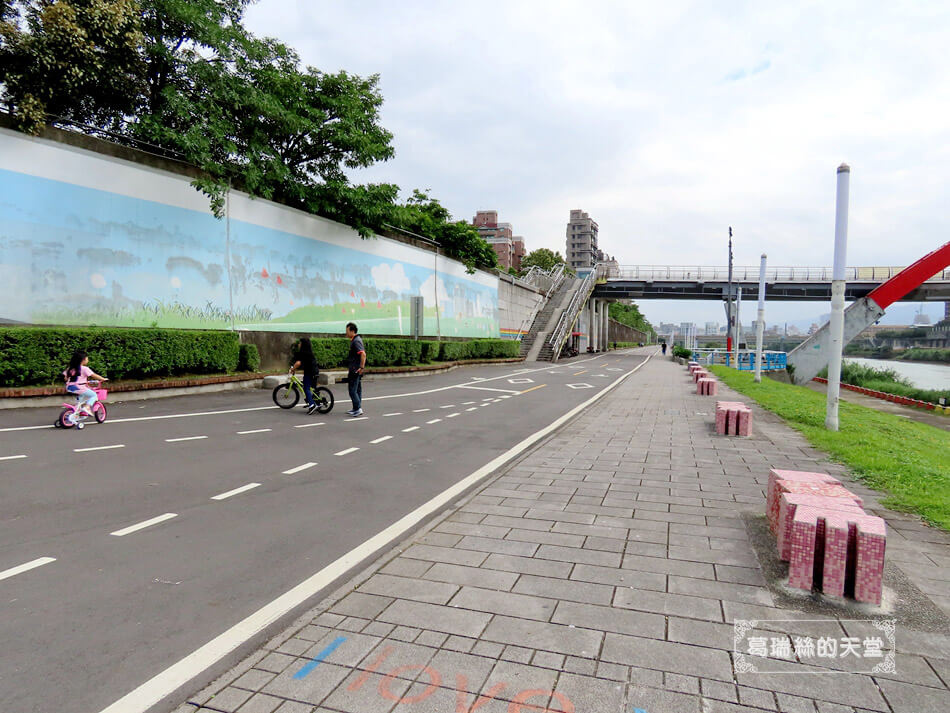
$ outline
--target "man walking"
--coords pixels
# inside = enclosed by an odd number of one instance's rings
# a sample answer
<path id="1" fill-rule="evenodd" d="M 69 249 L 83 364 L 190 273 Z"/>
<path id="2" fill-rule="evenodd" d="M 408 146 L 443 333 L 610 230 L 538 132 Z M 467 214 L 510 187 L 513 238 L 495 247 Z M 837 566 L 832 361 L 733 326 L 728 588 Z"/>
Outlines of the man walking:
<path id="1" fill-rule="evenodd" d="M 361 381 L 366 361 L 366 354 L 362 338 L 359 335 L 356 323 L 351 322 L 346 325 L 346 334 L 350 341 L 350 345 L 348 357 L 348 389 L 353 408 L 347 412 L 349 416 L 357 417 L 363 414 L 361 403 L 362 398 Z"/>

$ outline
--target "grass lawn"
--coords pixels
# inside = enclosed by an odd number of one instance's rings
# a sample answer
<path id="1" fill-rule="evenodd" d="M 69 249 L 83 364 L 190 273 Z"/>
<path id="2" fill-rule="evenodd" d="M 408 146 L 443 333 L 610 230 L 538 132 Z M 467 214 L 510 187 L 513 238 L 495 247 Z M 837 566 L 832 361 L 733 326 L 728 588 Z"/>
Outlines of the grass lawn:
<path id="1" fill-rule="evenodd" d="M 814 447 L 829 454 L 833 460 L 846 465 L 864 484 L 888 494 L 883 503 L 892 509 L 917 513 L 934 525 L 950 531 L 950 433 L 933 427 L 859 405 L 841 401 L 839 409 L 840 431 L 832 432 L 824 429 L 826 396 L 808 389 L 763 378 L 761 384 L 754 383 L 752 374 L 721 366 L 711 366 L 711 370 L 728 386 L 748 396 L 762 406 L 782 417 L 788 424 L 803 434 Z"/>

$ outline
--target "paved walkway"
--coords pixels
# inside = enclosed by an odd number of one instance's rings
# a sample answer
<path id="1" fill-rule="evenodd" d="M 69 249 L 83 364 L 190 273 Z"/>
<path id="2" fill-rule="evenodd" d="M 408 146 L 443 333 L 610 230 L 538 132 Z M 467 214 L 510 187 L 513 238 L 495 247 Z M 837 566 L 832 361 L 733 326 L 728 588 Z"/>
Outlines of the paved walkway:
<path id="1" fill-rule="evenodd" d="M 781 673 L 734 672 L 733 620 L 757 620 L 775 639 L 868 637 L 872 625 L 848 620 L 873 617 L 822 605 L 783 605 L 789 598 L 768 577 L 755 546 L 755 515 L 763 513 L 768 467 L 826 471 L 848 481 L 842 468 L 828 463 L 780 420 L 754 407 L 753 435 L 747 439 L 715 436 L 713 424 L 714 399 L 696 396 L 683 367 L 656 357 L 586 413 L 409 542 L 403 543 L 234 670 L 178 709 L 254 713 L 474 713 L 525 713 L 545 710 L 584 713 L 737 713 L 741 712 L 838 713 L 871 711 L 922 713 L 950 710 L 950 637 L 944 616 L 950 609 L 950 537 L 911 518 L 878 509 L 872 491 L 848 482 L 889 524 L 888 562 L 932 616 L 916 629 L 897 622 L 896 672 L 853 673 L 844 659 L 820 659 L 811 664 L 771 661 Z M 727 389 L 720 398 L 742 399 Z"/>

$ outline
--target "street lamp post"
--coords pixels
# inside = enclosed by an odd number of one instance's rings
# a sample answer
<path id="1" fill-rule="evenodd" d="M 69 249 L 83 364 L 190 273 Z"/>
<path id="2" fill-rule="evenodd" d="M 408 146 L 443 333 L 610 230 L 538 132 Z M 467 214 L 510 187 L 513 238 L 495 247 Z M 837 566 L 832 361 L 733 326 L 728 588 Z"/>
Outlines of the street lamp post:
<path id="1" fill-rule="evenodd" d="M 728 355 L 732 350 L 732 333 L 733 328 L 732 293 L 733 261 L 732 232 L 731 225 L 728 230 L 729 238 L 728 271 L 728 284 L 726 302 L 727 330 L 727 342 L 726 349 Z"/>
<path id="2" fill-rule="evenodd" d="M 766 270 L 766 263 L 767 257 L 765 253 L 761 255 L 759 282 L 758 307 L 756 329 L 756 346 L 755 359 L 754 382 L 761 382 L 761 372 L 763 357 L 764 315 L 765 311 L 765 292 Z"/>
<path id="3" fill-rule="evenodd" d="M 831 311 L 829 327 L 829 353 L 825 426 L 829 431 L 839 431 L 839 413 L 840 375 L 842 359 L 844 316 L 844 302 L 850 171 L 848 164 L 841 164 L 837 170 L 835 235 Z"/>

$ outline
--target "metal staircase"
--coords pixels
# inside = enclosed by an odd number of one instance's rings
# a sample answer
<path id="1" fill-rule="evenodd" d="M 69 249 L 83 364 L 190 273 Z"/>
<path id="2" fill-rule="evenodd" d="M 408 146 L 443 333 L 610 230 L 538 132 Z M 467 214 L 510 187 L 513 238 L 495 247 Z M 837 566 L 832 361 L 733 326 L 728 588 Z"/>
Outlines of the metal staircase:
<path id="1" fill-rule="evenodd" d="M 531 359 L 532 349 L 540 339 L 542 343 L 548 333 L 545 329 L 551 322 L 552 315 L 564 300 L 564 296 L 572 287 L 576 281 L 570 278 L 560 280 L 554 292 L 549 295 L 543 308 L 537 313 L 521 343 L 520 356 Z M 533 358 L 538 358 L 536 353 Z"/>
<path id="2" fill-rule="evenodd" d="M 537 360 L 556 362 L 560 355 L 561 350 L 569 337 L 578 318 L 591 295 L 598 280 L 604 271 L 602 265 L 597 265 L 586 277 L 583 281 L 575 281 L 575 288 L 570 301 L 561 313 L 557 323 L 550 332 L 550 337 L 546 340 L 538 354 Z"/>

